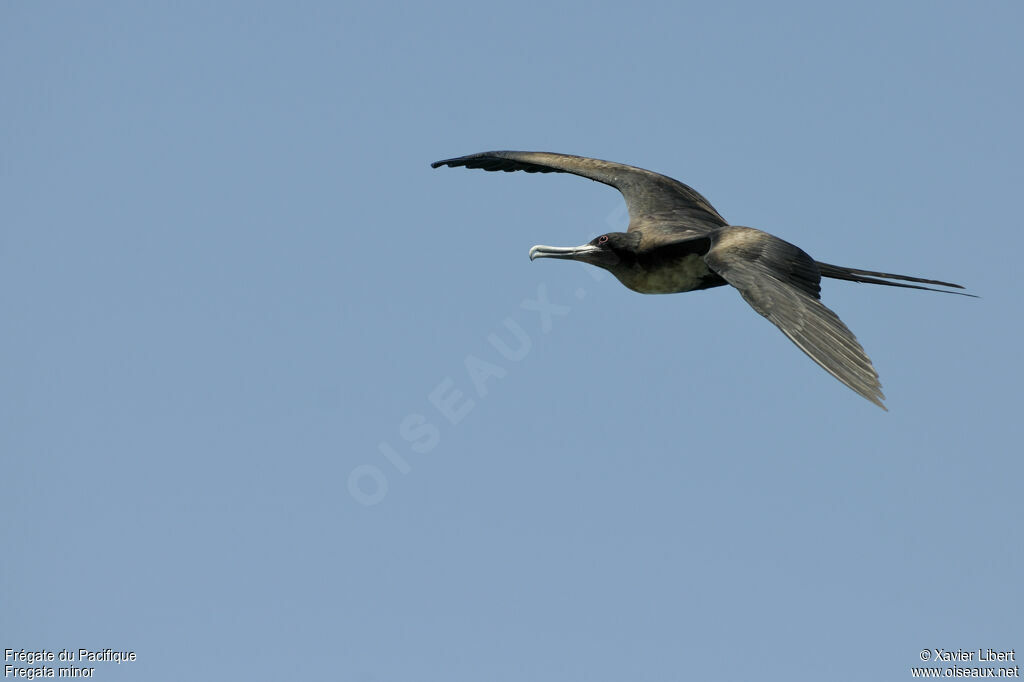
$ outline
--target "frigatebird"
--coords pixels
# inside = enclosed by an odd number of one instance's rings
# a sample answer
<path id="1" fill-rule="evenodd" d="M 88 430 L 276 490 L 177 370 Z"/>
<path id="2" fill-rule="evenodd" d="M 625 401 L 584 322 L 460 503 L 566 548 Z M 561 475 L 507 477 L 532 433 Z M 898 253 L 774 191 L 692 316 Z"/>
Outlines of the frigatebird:
<path id="1" fill-rule="evenodd" d="M 572 259 L 607 269 L 630 290 L 648 294 L 680 293 L 731 284 L 755 311 L 768 319 L 817 364 L 854 391 L 885 410 L 879 377 L 863 348 L 838 316 L 820 301 L 820 278 L 825 277 L 849 281 L 960 294 L 921 285 L 926 284 L 962 289 L 960 285 L 942 281 L 838 266 L 814 260 L 800 248 L 775 236 L 754 228 L 730 225 L 704 197 L 688 185 L 669 177 L 633 166 L 591 158 L 547 152 L 491 151 L 434 162 L 431 167 L 463 167 L 493 171 L 538 173 L 561 172 L 580 176 L 615 187 L 626 201 L 630 219 L 627 231 L 606 233 L 579 247 L 532 246 L 529 259 L 542 258 Z"/>

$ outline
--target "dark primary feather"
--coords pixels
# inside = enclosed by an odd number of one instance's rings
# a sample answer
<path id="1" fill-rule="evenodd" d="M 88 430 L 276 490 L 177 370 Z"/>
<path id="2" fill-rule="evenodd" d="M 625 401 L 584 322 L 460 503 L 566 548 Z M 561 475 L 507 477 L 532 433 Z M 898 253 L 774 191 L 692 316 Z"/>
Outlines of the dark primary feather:
<path id="1" fill-rule="evenodd" d="M 491 171 L 559 172 L 570 173 L 612 186 L 621 192 L 627 204 L 631 220 L 629 230 L 634 231 L 642 228 L 676 235 L 703 234 L 728 224 L 703 196 L 685 184 L 671 178 L 643 169 L 618 163 L 570 155 L 543 152 L 491 151 L 434 162 L 431 166 L 435 168 L 442 166 L 476 168 Z"/>
<path id="2" fill-rule="evenodd" d="M 707 265 L 738 290 L 746 301 L 759 313 L 774 324 L 815 362 L 843 383 L 867 399 L 885 410 L 880 382 L 869 358 L 852 333 L 833 312 L 819 301 L 820 277 L 816 263 L 798 247 L 761 231 L 743 227 L 729 227 L 719 231 L 713 239 L 714 245 L 704 258 Z"/>

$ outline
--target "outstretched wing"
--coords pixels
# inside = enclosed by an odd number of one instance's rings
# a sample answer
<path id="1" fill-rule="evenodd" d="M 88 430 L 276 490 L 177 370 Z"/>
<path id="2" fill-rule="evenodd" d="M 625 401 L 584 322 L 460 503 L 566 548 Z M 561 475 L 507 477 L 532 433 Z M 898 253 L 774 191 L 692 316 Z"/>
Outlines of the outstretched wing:
<path id="1" fill-rule="evenodd" d="M 885 409 L 880 383 L 870 360 L 852 333 L 835 314 L 818 300 L 820 273 L 813 259 L 796 246 L 761 231 L 743 227 L 728 227 L 714 234 L 712 247 L 705 257 L 707 265 L 738 290 L 746 301 L 760 314 L 768 319 L 813 360 L 840 381 L 868 400 Z"/>
<path id="2" fill-rule="evenodd" d="M 662 232 L 692 232 L 703 234 L 727 224 L 709 202 L 692 188 L 674 179 L 646 170 L 622 164 L 584 157 L 545 152 L 491 151 L 436 162 L 430 165 L 434 168 L 441 166 L 479 168 L 489 171 L 559 172 L 570 173 L 612 186 L 619 190 L 625 199 L 630 216 L 630 231 L 641 228 L 658 230 Z"/>

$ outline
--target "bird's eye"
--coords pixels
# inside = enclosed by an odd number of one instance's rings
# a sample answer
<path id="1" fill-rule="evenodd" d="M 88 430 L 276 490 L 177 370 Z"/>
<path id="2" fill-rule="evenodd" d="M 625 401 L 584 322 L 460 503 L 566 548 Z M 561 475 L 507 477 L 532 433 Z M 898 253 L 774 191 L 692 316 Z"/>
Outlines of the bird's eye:
<path id="1" fill-rule="evenodd" d="M 609 239 L 607 235 L 603 235 L 598 238 L 597 242 L 598 244 L 602 244 L 606 243 Z"/>

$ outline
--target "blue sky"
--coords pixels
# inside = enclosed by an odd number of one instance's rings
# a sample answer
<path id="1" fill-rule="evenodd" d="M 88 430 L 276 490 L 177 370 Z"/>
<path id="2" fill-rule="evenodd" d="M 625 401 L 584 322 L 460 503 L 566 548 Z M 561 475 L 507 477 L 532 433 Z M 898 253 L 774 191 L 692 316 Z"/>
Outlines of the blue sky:
<path id="1" fill-rule="evenodd" d="M 137 662 L 96 664 L 95 680 L 315 677 L 358 681 L 906 679 L 923 648 L 1024 650 L 1020 345 L 1021 42 L 1020 3 L 512 3 L 7 3 L 0 9 L 0 82 L 4 96 L 0 174 L 0 449 L 2 453 L 0 639 L 4 648 L 135 650 Z M 536 149 L 607 158 L 660 171 L 696 187 L 731 223 L 754 226 L 796 243 L 820 261 L 962 282 L 979 300 L 826 280 L 822 297 L 856 333 L 880 371 L 890 413 L 877 409 L 821 371 L 729 288 L 672 296 L 640 296 L 580 264 L 527 260 L 532 244 L 576 245 L 627 223 L 618 193 L 580 178 L 428 168 L 434 160 L 492 149 Z"/>

